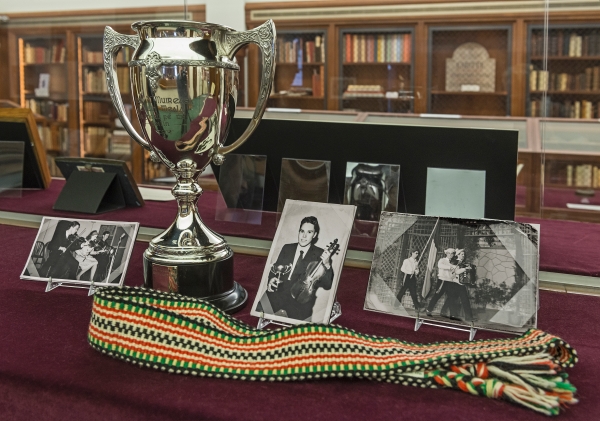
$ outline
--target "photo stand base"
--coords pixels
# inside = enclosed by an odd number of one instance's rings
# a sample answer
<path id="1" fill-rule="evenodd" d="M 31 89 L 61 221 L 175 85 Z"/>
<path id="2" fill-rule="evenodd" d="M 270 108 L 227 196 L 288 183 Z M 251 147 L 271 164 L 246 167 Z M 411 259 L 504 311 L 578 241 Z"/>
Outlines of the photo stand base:
<path id="1" fill-rule="evenodd" d="M 265 317 L 260 317 L 257 325 L 257 329 L 261 330 L 267 326 L 267 325 L 272 324 L 285 327 L 290 327 L 291 325 L 289 324 L 264 318 Z M 328 323 L 329 324 L 331 323 L 342 315 L 341 304 L 336 300 L 333 305 L 330 317 Z"/>
<path id="2" fill-rule="evenodd" d="M 477 329 L 472 326 L 470 328 L 457 326 L 456 325 L 446 324 L 442 322 L 433 322 L 429 320 L 425 320 L 417 316 L 415 323 L 414 331 L 418 331 L 422 325 L 426 325 L 444 328 L 449 329 L 462 331 L 469 332 L 469 341 L 473 341 L 476 333 Z"/>
<path id="3" fill-rule="evenodd" d="M 52 278 L 50 277 L 47 282 L 45 292 L 49 292 L 59 287 L 77 288 L 82 289 L 88 289 L 88 296 L 92 296 L 96 291 L 96 287 L 93 281 L 89 286 L 81 285 L 67 284 L 63 282 L 54 282 Z"/>

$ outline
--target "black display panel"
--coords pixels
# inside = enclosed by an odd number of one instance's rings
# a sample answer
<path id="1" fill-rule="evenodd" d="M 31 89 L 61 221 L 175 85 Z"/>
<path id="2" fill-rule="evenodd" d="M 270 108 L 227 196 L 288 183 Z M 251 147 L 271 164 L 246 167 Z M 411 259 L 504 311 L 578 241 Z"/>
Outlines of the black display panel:
<path id="1" fill-rule="evenodd" d="M 235 153 L 244 154 L 267 155 L 267 163 L 263 211 L 276 211 L 282 158 L 331 161 L 331 179 L 329 187 L 329 203 L 343 203 L 346 167 L 347 162 L 361 162 L 400 165 L 400 180 L 398 212 L 425 214 L 427 167 L 478 170 L 486 171 L 485 218 L 513 220 L 515 211 L 516 175 L 518 144 L 518 132 L 510 130 L 475 129 L 440 127 L 388 125 L 343 122 L 332 122 L 266 119 L 261 121 L 254 133 Z M 237 139 L 248 125 L 249 119 L 236 118 L 232 122 L 228 138 Z M 218 167 L 213 165 L 213 170 L 218 178 Z"/>

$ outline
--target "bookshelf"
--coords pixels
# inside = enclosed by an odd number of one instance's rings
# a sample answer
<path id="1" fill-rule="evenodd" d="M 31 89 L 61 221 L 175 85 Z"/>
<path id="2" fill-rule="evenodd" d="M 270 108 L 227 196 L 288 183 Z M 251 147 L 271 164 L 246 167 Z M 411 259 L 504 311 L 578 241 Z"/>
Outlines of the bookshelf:
<path id="1" fill-rule="evenodd" d="M 327 109 L 326 96 L 327 89 L 325 76 L 327 70 L 326 45 L 327 31 L 319 29 L 310 30 L 286 30 L 277 32 L 277 39 L 276 72 L 272 92 L 267 103 L 267 107 L 284 108 Z"/>
<path id="2" fill-rule="evenodd" d="M 6 54 L 9 60 L 0 60 L 0 72 L 7 72 L 7 82 L 0 94 L 23 107 L 32 108 L 37 115 L 38 129 L 47 150 L 53 176 L 62 176 L 53 163 L 53 157 L 62 155 L 75 156 L 101 157 L 124 160 L 128 163 L 137 182 L 149 181 L 154 178 L 169 175 L 167 170 L 152 163 L 141 147 L 132 141 L 116 120 L 117 115 L 105 87 L 102 51 L 102 39 L 105 26 L 109 25 L 119 32 L 132 35 L 131 22 L 154 19 L 175 20 L 184 18 L 182 6 L 169 6 L 164 7 L 109 9 L 39 13 L 24 13 L 10 16 L 9 28 L 0 28 L 0 54 Z M 129 86 L 128 54 L 133 52 L 125 48 L 119 55 L 118 74 L 120 87 L 125 105 L 133 103 Z M 205 5 L 188 6 L 186 20 L 205 21 Z M 42 73 L 51 75 L 48 96 L 35 95 Z M 140 129 L 137 117 L 132 109 L 131 120 L 135 128 Z"/>
<path id="3" fill-rule="evenodd" d="M 87 157 L 95 157 L 125 160 L 131 168 L 133 166 L 132 155 L 133 142 L 127 134 L 121 127 L 107 90 L 102 51 L 102 34 L 82 34 L 77 36 L 78 66 L 78 89 L 79 117 L 80 155 Z M 133 52 L 130 48 L 123 48 L 117 58 L 117 69 L 119 89 L 122 94 L 126 110 L 128 110 L 131 118 L 132 100 L 130 93 L 129 72 L 127 65 Z"/>
<path id="4" fill-rule="evenodd" d="M 54 163 L 54 157 L 69 154 L 69 134 L 68 123 L 69 99 L 67 81 L 66 34 L 52 34 L 50 35 L 39 35 L 25 36 L 18 38 L 19 100 L 19 106 L 31 109 L 36 115 L 36 120 L 41 140 L 47 152 L 47 157 L 52 176 L 60 175 Z"/>
<path id="5" fill-rule="evenodd" d="M 413 113 L 413 85 L 414 37 L 412 28 L 353 28 L 341 30 L 339 50 L 340 61 L 339 102 L 341 110 L 370 112 Z"/>
<path id="6" fill-rule="evenodd" d="M 548 27 L 548 39 L 547 70 L 544 70 L 543 38 L 544 32 L 543 26 L 530 24 L 528 36 L 528 62 L 527 107 L 528 115 L 534 117 L 546 116 L 553 118 L 564 118 L 585 119 L 600 118 L 600 25 L 580 24 L 555 24 Z M 544 104 L 544 93 L 546 97 Z"/>
<path id="7" fill-rule="evenodd" d="M 455 114 L 477 116 L 511 116 L 511 61 L 512 27 L 507 25 L 487 25 L 485 26 L 433 26 L 429 28 L 428 69 L 428 112 L 436 114 Z M 486 74 L 486 84 L 460 84 L 463 78 L 461 69 L 468 68 L 465 66 L 480 66 L 471 70 L 472 73 Z M 480 67 L 487 62 L 491 62 L 487 68 Z M 454 59 L 457 64 L 452 68 L 450 63 Z M 478 57 L 478 61 L 474 61 L 472 57 Z"/>

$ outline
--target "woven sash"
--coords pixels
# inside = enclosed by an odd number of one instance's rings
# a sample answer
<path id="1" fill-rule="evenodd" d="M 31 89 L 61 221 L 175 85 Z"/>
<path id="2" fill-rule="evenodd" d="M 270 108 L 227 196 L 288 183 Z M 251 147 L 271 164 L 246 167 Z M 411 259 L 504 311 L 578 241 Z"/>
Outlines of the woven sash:
<path id="1" fill-rule="evenodd" d="M 575 389 L 568 381 L 564 369 L 573 366 L 577 361 L 576 351 L 558 337 L 533 329 L 519 337 L 468 342 L 447 342 L 420 344 L 367 335 L 336 325 L 305 324 L 276 330 L 257 330 L 237 320 L 202 300 L 146 289 L 145 288 L 99 288 L 95 294 L 88 339 L 91 346 L 101 352 L 131 363 L 172 373 L 244 380 L 297 381 L 352 377 L 430 388 L 452 388 L 476 395 L 506 400 L 548 415 L 558 415 L 560 407 L 578 402 L 574 397 Z"/>

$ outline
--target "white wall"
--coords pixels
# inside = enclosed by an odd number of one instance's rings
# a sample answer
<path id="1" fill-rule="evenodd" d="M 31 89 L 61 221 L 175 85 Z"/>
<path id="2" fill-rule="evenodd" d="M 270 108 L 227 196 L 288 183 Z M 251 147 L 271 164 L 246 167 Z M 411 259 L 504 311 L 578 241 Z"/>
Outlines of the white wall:
<path id="1" fill-rule="evenodd" d="M 36 0 L 18 1 L 0 0 L 0 14 L 53 11 L 131 8 L 170 6 L 181 5 L 183 11 L 184 0 L 104 0 L 98 3 L 92 1 L 78 0 Z M 284 1 L 293 1 L 291 0 L 188 0 L 187 5 L 206 4 L 207 21 L 224 25 L 240 30 L 245 28 L 245 3 Z"/>

